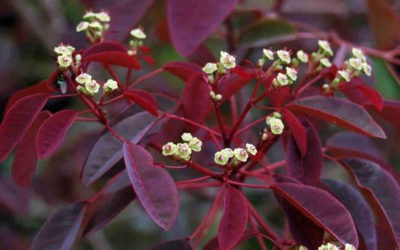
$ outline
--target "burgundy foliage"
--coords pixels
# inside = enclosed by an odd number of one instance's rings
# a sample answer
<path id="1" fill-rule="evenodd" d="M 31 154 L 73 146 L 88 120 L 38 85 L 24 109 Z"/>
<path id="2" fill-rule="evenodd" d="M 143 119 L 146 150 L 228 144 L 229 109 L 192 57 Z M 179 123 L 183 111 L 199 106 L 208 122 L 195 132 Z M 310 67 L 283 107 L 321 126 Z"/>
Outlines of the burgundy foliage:
<path id="1" fill-rule="evenodd" d="M 88 8 L 105 8 L 111 16 L 110 28 L 86 49 L 78 48 L 71 57 L 72 64 L 64 68 L 55 61 L 56 68 L 48 79 L 10 96 L 0 127 L 0 162 L 13 155 L 11 174 L 18 187 L 0 178 L 0 209 L 15 215 L 25 212 L 31 192 L 52 204 L 51 189 L 44 180 L 49 169 L 57 174 L 49 174 L 51 180 L 65 190 L 65 197 L 56 198 L 68 203 L 52 214 L 37 232 L 30 249 L 72 249 L 77 238 L 92 235 L 109 224 L 132 202 L 140 204 L 143 211 L 160 228 L 176 232 L 185 227 L 176 222 L 180 211 L 194 218 L 195 231 L 161 235 L 167 241 L 152 243 L 153 250 L 183 249 L 230 250 L 242 245 L 251 249 L 296 249 L 301 245 L 313 250 L 326 243 L 332 243 L 343 249 L 345 244 L 368 250 L 400 248 L 400 173 L 391 163 L 398 159 L 383 149 L 391 147 L 398 148 L 400 101 L 385 100 L 361 71 L 352 73 L 350 82 L 336 77 L 347 65 L 337 65 L 349 50 L 351 43 L 341 39 L 337 33 L 325 33 L 286 19 L 280 10 L 284 1 L 276 1 L 270 16 L 264 16 L 264 10 L 242 8 L 239 0 L 165 0 L 165 24 L 159 24 L 164 42 L 174 47 L 184 60 L 158 64 L 159 55 L 153 55 L 145 40 L 134 40 L 128 47 L 122 41 L 157 1 L 149 0 L 99 1 L 86 1 Z M 394 47 L 397 37 L 382 30 L 382 19 L 389 23 L 388 30 L 400 30 L 400 22 L 385 1 L 367 0 L 367 6 L 378 47 L 386 51 L 359 46 L 367 56 L 377 57 L 399 65 L 400 49 Z M 333 65 L 324 67 L 315 58 L 325 55 L 305 47 L 309 59 L 306 64 L 295 58 L 296 51 L 285 47 L 287 41 L 296 43 L 304 38 L 316 42 L 322 39 L 328 39 L 338 57 L 332 59 Z M 235 65 L 228 66 L 205 41 L 210 37 L 227 42 L 220 49 L 236 57 Z M 267 60 L 256 47 L 286 49 L 293 60 L 286 64 L 274 54 L 276 61 Z M 87 86 L 75 80 L 81 73 L 89 73 L 97 79 L 99 91 L 88 91 Z M 207 200 L 211 204 L 203 217 L 197 210 L 199 203 Z M 180 207 L 180 193 L 186 193 L 181 200 L 198 199 L 193 205 Z M 217 68 L 212 74 L 202 69 L 209 59 Z M 117 82 L 118 87 L 106 88 L 104 74 Z M 59 107 L 53 103 L 61 99 L 69 99 L 68 108 Z M 34 175 L 38 161 L 49 158 L 41 164 L 44 174 Z M 277 78 L 284 73 L 295 80 L 286 82 Z M 69 140 L 68 131 L 78 133 L 77 140 Z M 189 132 L 196 138 L 190 140 L 181 135 Z M 66 91 L 59 87 L 61 81 L 67 85 Z M 93 133 L 86 132 L 94 127 L 99 129 Z"/>

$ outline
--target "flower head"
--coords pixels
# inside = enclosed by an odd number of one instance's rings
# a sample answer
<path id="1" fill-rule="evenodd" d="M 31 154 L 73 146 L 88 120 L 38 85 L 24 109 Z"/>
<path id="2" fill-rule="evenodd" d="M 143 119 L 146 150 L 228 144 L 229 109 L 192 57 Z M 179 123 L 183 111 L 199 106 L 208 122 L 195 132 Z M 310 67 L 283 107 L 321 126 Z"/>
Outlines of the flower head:
<path id="1" fill-rule="evenodd" d="M 60 45 L 55 47 L 53 51 L 59 55 L 72 55 L 72 54 L 75 50 L 75 48 L 69 45 L 60 44 Z"/>
<path id="2" fill-rule="evenodd" d="M 323 67 L 327 67 L 327 68 L 332 66 L 332 64 L 329 60 L 328 58 L 322 58 L 320 59 L 320 63 Z"/>
<path id="3" fill-rule="evenodd" d="M 298 52 L 297 50 L 297 54 L 296 52 L 297 57 L 301 62 L 306 63 L 308 62 L 308 56 L 303 50 L 299 50 Z"/>
<path id="4" fill-rule="evenodd" d="M 298 74 L 297 70 L 294 69 L 290 67 L 286 67 L 286 76 L 290 78 L 292 81 L 296 81 L 297 79 L 297 74 Z"/>
<path id="5" fill-rule="evenodd" d="M 272 133 L 276 135 L 282 134 L 284 127 L 284 125 L 281 119 L 274 117 L 267 117 L 266 122 L 269 126 Z"/>
<path id="6" fill-rule="evenodd" d="M 333 54 L 333 52 L 330 46 L 330 45 L 327 41 L 323 40 L 319 40 L 318 43 L 319 47 L 321 48 L 325 55 L 330 56 L 334 55 Z"/>
<path id="7" fill-rule="evenodd" d="M 89 74 L 85 73 L 80 73 L 82 74 L 78 75 L 75 79 L 78 83 L 83 84 L 85 84 L 91 82 L 92 78 L 93 77 Z"/>
<path id="8" fill-rule="evenodd" d="M 58 64 L 61 68 L 65 68 L 69 67 L 72 63 L 72 59 L 70 55 L 64 54 L 57 57 L 57 59 Z"/>
<path id="9" fill-rule="evenodd" d="M 346 70 L 339 70 L 338 73 L 341 78 L 348 82 L 350 81 L 350 72 Z"/>
<path id="10" fill-rule="evenodd" d="M 144 32 L 141 28 L 137 28 L 132 30 L 131 30 L 130 34 L 135 38 L 137 39 L 141 39 L 141 40 L 146 38 L 146 34 Z"/>
<path id="11" fill-rule="evenodd" d="M 352 53 L 354 56 L 354 57 L 358 58 L 362 61 L 365 62 L 366 60 L 366 58 L 363 51 L 361 49 L 357 48 L 352 48 Z"/>
<path id="12" fill-rule="evenodd" d="M 362 69 L 362 67 L 363 63 L 361 59 L 357 58 L 350 58 L 348 61 L 349 64 L 352 69 L 353 67 L 353 69 L 358 71 Z"/>
<path id="13" fill-rule="evenodd" d="M 236 65 L 236 61 L 235 57 L 226 52 L 222 51 L 220 53 L 220 62 L 224 67 L 226 69 L 231 69 L 235 67 Z"/>
<path id="14" fill-rule="evenodd" d="M 281 61 L 287 64 L 290 64 L 291 60 L 290 53 L 288 51 L 284 50 L 278 50 L 277 53 L 278 56 Z"/>
<path id="15" fill-rule="evenodd" d="M 171 142 L 169 142 L 164 145 L 163 144 L 162 150 L 162 154 L 165 156 L 174 155 L 176 153 L 177 145 Z"/>
<path id="16" fill-rule="evenodd" d="M 215 153 L 214 158 L 214 162 L 220 165 L 226 165 L 230 158 L 225 154 L 221 151 L 219 151 Z"/>
<path id="17" fill-rule="evenodd" d="M 272 50 L 267 49 L 263 49 L 263 54 L 266 58 L 270 60 L 274 60 L 274 54 Z"/>
<path id="18" fill-rule="evenodd" d="M 253 144 L 247 143 L 246 144 L 246 149 L 249 154 L 253 155 L 253 156 L 257 154 L 257 150 L 255 146 Z"/>
<path id="19" fill-rule="evenodd" d="M 213 74 L 217 69 L 217 64 L 215 63 L 209 63 L 211 62 L 207 63 L 206 64 L 202 69 L 202 71 L 208 74 Z"/>
<path id="20" fill-rule="evenodd" d="M 104 92 L 111 92 L 117 89 L 118 89 L 118 84 L 115 80 L 109 79 L 103 86 Z"/>
<path id="21" fill-rule="evenodd" d="M 188 144 L 186 143 L 179 143 L 178 142 L 176 151 L 175 155 L 185 160 L 187 160 L 189 159 L 192 152 L 192 151 Z"/>
<path id="22" fill-rule="evenodd" d="M 109 14 L 103 11 L 102 12 L 96 13 L 94 13 L 94 17 L 101 22 L 110 22 L 110 18 Z"/>
<path id="23" fill-rule="evenodd" d="M 276 81 L 278 86 L 285 86 L 289 84 L 289 81 L 286 75 L 282 73 L 278 73 L 277 78 L 276 76 Z"/>
<path id="24" fill-rule="evenodd" d="M 89 95 L 93 95 L 99 92 L 100 86 L 93 78 L 90 82 L 86 82 L 85 84 L 85 88 Z"/>
<path id="25" fill-rule="evenodd" d="M 242 162 L 246 162 L 248 158 L 248 154 L 246 150 L 242 148 L 235 148 L 233 151 L 235 159 L 237 159 L 237 160 Z"/>
<path id="26" fill-rule="evenodd" d="M 89 26 L 89 22 L 85 21 L 81 21 L 83 22 L 80 22 L 76 28 L 76 31 L 79 32 L 87 30 Z"/>
<path id="27" fill-rule="evenodd" d="M 362 70 L 367 76 L 371 76 L 371 73 L 372 69 L 370 65 L 368 63 L 364 62 L 362 65 Z"/>
<path id="28" fill-rule="evenodd" d="M 197 138 L 198 137 L 193 137 L 189 142 L 189 146 L 192 150 L 196 152 L 200 152 L 201 150 L 202 145 L 202 141 Z"/>

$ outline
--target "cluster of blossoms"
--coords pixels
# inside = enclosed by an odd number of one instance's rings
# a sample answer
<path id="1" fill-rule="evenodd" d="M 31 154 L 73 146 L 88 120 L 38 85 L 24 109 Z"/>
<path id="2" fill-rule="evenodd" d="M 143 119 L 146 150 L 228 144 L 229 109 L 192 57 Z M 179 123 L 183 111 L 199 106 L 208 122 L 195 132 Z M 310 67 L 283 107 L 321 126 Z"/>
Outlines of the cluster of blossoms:
<path id="1" fill-rule="evenodd" d="M 330 56 L 331 58 L 334 54 L 329 43 L 330 42 L 328 42 L 324 40 L 319 40 L 318 42 L 319 48 L 317 52 L 313 52 L 311 56 L 313 61 L 318 62 L 319 62 L 320 68 L 328 68 L 332 66 L 332 64 L 329 59 Z"/>
<path id="2" fill-rule="evenodd" d="M 85 73 L 81 73 L 83 74 L 78 75 L 75 80 L 80 84 L 77 88 L 78 91 L 85 95 L 89 96 L 93 96 L 97 93 L 98 93 L 100 89 L 100 85 L 96 80 L 92 79 L 92 75 Z M 111 79 L 109 79 L 103 86 L 103 91 L 106 93 L 111 92 L 117 89 L 118 85 L 116 81 Z"/>
<path id="3" fill-rule="evenodd" d="M 341 249 L 346 250 L 356 250 L 356 249 L 353 245 L 349 244 L 344 244 L 346 245 L 341 247 L 343 248 L 340 248 L 336 245 L 331 243 L 327 243 L 318 247 L 318 250 L 337 250 Z M 297 249 L 302 250 L 306 250 L 309 248 L 302 246 L 301 246 Z"/>
<path id="4" fill-rule="evenodd" d="M 184 133 L 180 136 L 184 142 L 175 144 L 176 143 L 170 142 L 166 143 L 162 148 L 162 154 L 165 156 L 173 156 L 174 158 L 182 160 L 187 161 L 190 159 L 192 151 L 196 152 L 200 152 L 201 150 L 202 145 L 202 141 L 195 137 L 190 133 Z"/>
<path id="5" fill-rule="evenodd" d="M 268 126 L 271 132 L 272 133 L 276 135 L 282 134 L 282 133 L 284 129 L 284 125 L 281 118 L 282 118 L 280 113 L 278 112 L 273 112 L 272 115 L 270 115 L 266 117 L 266 123 Z"/>
<path id="6" fill-rule="evenodd" d="M 57 55 L 57 62 L 59 66 L 60 69 L 65 69 L 71 66 L 73 62 L 72 54 L 75 50 L 75 48 L 69 45 L 60 44 L 60 45 L 55 47 L 54 50 L 54 51 Z"/>
<path id="7" fill-rule="evenodd" d="M 146 37 L 146 35 L 143 30 L 142 28 L 137 28 L 130 31 L 130 35 L 132 36 L 131 40 L 129 42 L 130 49 L 128 50 L 128 54 L 131 55 L 136 55 L 139 47 L 140 47 L 143 45 L 143 41 Z"/>
<path id="8" fill-rule="evenodd" d="M 257 154 L 257 150 L 255 146 L 249 143 L 246 144 L 246 149 L 240 148 L 230 149 L 232 148 L 225 148 L 215 153 L 214 158 L 215 163 L 216 163 L 223 166 L 227 164 L 229 161 L 230 165 L 236 166 L 238 163 L 242 162 L 246 162 L 248 160 L 249 154 L 253 156 Z"/>
<path id="9" fill-rule="evenodd" d="M 83 21 L 79 23 L 75 30 L 78 32 L 85 32 L 86 36 L 90 42 L 94 43 L 100 40 L 104 35 L 104 34 L 109 28 L 110 17 L 108 13 L 104 12 L 101 12 L 95 13 L 91 11 L 87 11 L 83 17 Z"/>
<path id="10" fill-rule="evenodd" d="M 219 63 L 215 63 L 209 62 L 205 64 L 205 65 L 202 69 L 203 72 L 207 74 L 209 83 L 214 84 L 215 74 L 220 75 L 225 74 L 227 70 L 232 69 L 237 66 L 236 65 L 236 61 L 235 57 L 226 52 L 222 51 L 220 53 L 220 59 Z M 222 95 L 221 94 L 217 94 L 213 91 L 210 91 L 210 96 L 213 101 L 217 102 L 221 100 L 222 99 Z"/>

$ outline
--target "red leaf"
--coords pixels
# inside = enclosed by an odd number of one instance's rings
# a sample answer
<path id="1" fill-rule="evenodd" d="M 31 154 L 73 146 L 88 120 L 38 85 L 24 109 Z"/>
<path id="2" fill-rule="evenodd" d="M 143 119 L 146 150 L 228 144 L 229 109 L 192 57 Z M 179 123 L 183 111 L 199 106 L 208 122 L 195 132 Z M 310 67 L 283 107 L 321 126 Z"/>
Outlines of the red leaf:
<path id="1" fill-rule="evenodd" d="M 86 56 L 83 57 L 82 61 L 85 62 L 99 62 L 105 64 L 116 65 L 129 68 L 136 69 L 141 69 L 140 65 L 138 61 L 135 57 L 131 56 L 126 52 L 114 51 L 107 51 L 105 52 L 101 52 L 93 54 Z"/>
<path id="2" fill-rule="evenodd" d="M 186 81 L 193 77 L 194 74 L 197 74 L 202 75 L 203 73 L 201 67 L 196 64 L 192 63 L 184 62 L 169 62 L 163 66 L 163 69 L 175 75 L 185 81 Z"/>
<path id="3" fill-rule="evenodd" d="M 152 157 L 149 152 L 140 146 L 128 142 L 123 144 L 123 154 L 127 172 L 138 199 L 150 217 L 161 227 L 166 230 L 169 230 L 174 224 L 178 214 L 179 207 L 178 192 L 174 181 L 167 171 L 154 165 Z"/>
<path id="4" fill-rule="evenodd" d="M 353 130 L 359 133 L 365 134 L 370 136 L 384 139 L 386 136 L 382 129 L 362 107 L 345 99 L 329 97 L 317 96 L 313 96 L 296 100 L 288 104 L 287 107 L 291 110 L 301 112 L 306 114 L 313 115 L 317 117 Z"/>
<path id="5" fill-rule="evenodd" d="M 248 84 L 251 79 L 251 75 L 246 77 L 231 74 L 231 75 L 228 76 L 221 80 L 220 85 L 220 91 L 219 91 L 223 98 L 222 101 L 230 100 L 229 99 L 230 97 L 240 91 L 244 86 Z"/>
<path id="6" fill-rule="evenodd" d="M 237 0 L 206 0 L 202 1 L 190 0 L 169 0 L 167 4 L 167 8 L 168 24 L 172 41 L 177 51 L 183 56 L 189 56 L 208 36 L 233 10 L 239 1 Z"/>
<path id="7" fill-rule="evenodd" d="M 36 95 L 27 96 L 20 99 L 13 104 L 6 113 L 2 122 L 0 126 L 0 161 L 6 159 L 28 130 L 34 120 L 44 106 L 47 101 L 49 97 L 49 94 L 34 94 Z"/>
<path id="8" fill-rule="evenodd" d="M 90 200 L 90 205 L 89 203 L 86 210 L 90 212 L 90 216 L 88 216 L 88 221 L 84 229 L 83 234 L 84 236 L 96 231 L 101 228 L 109 222 L 116 216 L 135 199 L 135 194 L 133 190 L 128 177 L 126 171 L 124 171 L 112 178 L 107 184 L 95 197 Z"/>
<path id="9" fill-rule="evenodd" d="M 400 130 L 400 118 L 399 120 L 398 115 L 400 112 L 400 102 L 398 101 L 391 101 L 385 100 L 384 102 L 383 109 L 379 112 L 378 113 L 381 117 L 393 124 L 395 126 Z"/>
<path id="10" fill-rule="evenodd" d="M 67 250 L 71 248 L 79 232 L 80 226 L 82 222 L 84 216 L 85 210 L 85 203 L 80 202 L 76 202 L 65 207 L 59 210 L 48 219 L 42 226 L 37 234 L 33 240 L 31 247 L 32 250 L 54 249 L 58 249 Z"/>
<path id="11" fill-rule="evenodd" d="M 82 180 L 85 185 L 91 184 L 103 175 L 115 165 L 123 158 L 122 149 L 122 143 L 109 132 L 107 131 L 101 135 L 91 149 L 84 166 L 82 174 Z M 152 130 L 157 130 L 155 118 L 146 112 L 140 112 L 126 118 L 113 126 L 113 129 L 121 136 L 125 139 L 130 141 L 133 143 L 139 143 L 144 136 L 152 132 Z"/>
<path id="12" fill-rule="evenodd" d="M 308 185 L 318 185 L 321 173 L 322 167 L 323 157 L 319 137 L 315 129 L 312 125 L 308 120 L 304 119 L 303 124 L 306 129 L 307 143 L 307 150 L 306 155 L 302 156 L 298 147 L 296 143 L 293 135 L 289 138 L 286 155 L 287 169 L 288 175 L 297 179 Z"/>
<path id="13" fill-rule="evenodd" d="M 157 103 L 155 97 L 150 93 L 146 91 L 142 90 L 134 89 L 136 90 L 130 90 L 126 92 L 124 92 L 124 96 L 129 100 L 134 102 L 141 107 L 156 117 L 158 117 L 158 112 Z"/>
<path id="14" fill-rule="evenodd" d="M 293 113 L 288 110 L 284 108 L 285 109 L 281 109 L 281 112 L 285 121 L 289 128 L 294 139 L 301 154 L 301 157 L 304 157 L 307 151 L 307 135 L 306 130 L 303 125 L 300 121 Z"/>
<path id="15" fill-rule="evenodd" d="M 246 228 L 248 211 L 247 204 L 247 200 L 241 192 L 235 188 L 230 185 L 225 192 L 224 201 L 224 213 L 221 219 L 218 230 L 218 236 L 219 246 L 221 250 L 228 250 L 233 248 L 238 242 L 244 233 Z"/>
<path id="16" fill-rule="evenodd" d="M 207 83 L 203 79 L 202 77 L 196 76 L 192 76 L 186 83 L 183 93 L 182 102 L 184 111 L 187 118 L 196 122 L 203 124 L 205 121 L 208 114 L 211 103 L 210 96 L 209 94 L 210 90 Z"/>
<path id="17" fill-rule="evenodd" d="M 385 230 L 388 234 L 385 238 L 388 242 L 390 239 L 395 247 L 393 249 L 400 247 L 400 186 L 394 179 L 394 178 L 385 171 L 378 165 L 371 161 L 353 158 L 349 158 L 341 161 L 342 164 L 350 171 L 358 186 L 374 209 L 378 219 L 378 223 L 384 226 Z"/>
<path id="18" fill-rule="evenodd" d="M 374 89 L 367 86 L 358 78 L 356 78 L 349 82 L 344 83 L 340 85 L 340 90 L 352 101 L 357 103 L 361 105 L 365 105 L 369 103 L 372 103 L 378 110 L 382 110 L 383 106 L 383 100 L 379 92 Z"/>
<path id="19" fill-rule="evenodd" d="M 153 58 L 149 56 L 145 55 L 141 55 L 141 59 L 145 61 L 149 64 L 151 65 L 155 65 L 155 62 Z"/>
<path id="20" fill-rule="evenodd" d="M 32 124 L 29 130 L 22 139 L 17 147 L 14 155 L 14 159 L 12 167 L 12 174 L 13 178 L 17 184 L 23 187 L 29 186 L 32 181 L 36 167 L 37 160 L 36 145 L 36 136 L 39 128 L 45 120 L 50 117 L 50 113 L 47 111 L 39 113 L 39 114 L 36 118 Z"/>
<path id="21" fill-rule="evenodd" d="M 203 250 L 220 250 L 218 239 L 218 237 L 213 237 L 203 248 Z M 238 241 L 235 245 L 235 247 L 246 241 L 251 238 L 256 236 L 258 233 L 254 231 L 246 231 Z"/>
<path id="22" fill-rule="evenodd" d="M 310 219 L 316 224 L 328 232 L 343 244 L 349 243 L 358 248 L 358 240 L 357 231 L 351 216 L 347 209 L 342 204 L 326 191 L 310 186 L 293 183 L 282 183 L 271 186 L 275 193 L 275 194 L 282 198 L 295 207 L 305 216 Z"/>
<path id="23" fill-rule="evenodd" d="M 77 112 L 74 110 L 63 110 L 53 115 L 42 124 L 37 133 L 36 142 L 36 146 L 38 155 L 40 159 L 44 159 L 48 157 L 56 151 L 63 142 L 68 131 L 74 122 L 77 115 Z"/>
<path id="24" fill-rule="evenodd" d="M 105 41 L 93 45 L 87 49 L 85 51 L 83 54 L 83 59 L 84 59 L 89 56 L 94 55 L 105 52 L 127 52 L 127 51 L 124 46 L 121 43 L 117 42 L 109 41 Z"/>
<path id="25" fill-rule="evenodd" d="M 329 189 L 333 191 L 333 193 L 342 203 L 349 211 L 356 225 L 358 230 L 362 236 L 366 245 L 367 249 L 377 249 L 377 239 L 375 227 L 374 216 L 368 204 L 364 199 L 362 195 L 350 185 L 343 182 L 331 179 L 327 179 L 322 182 L 329 187 Z"/>
<path id="26" fill-rule="evenodd" d="M 274 107 L 281 107 L 290 99 L 291 91 L 291 87 L 287 86 L 283 86 L 285 87 L 280 87 L 272 90 L 269 95 L 269 97 Z"/>

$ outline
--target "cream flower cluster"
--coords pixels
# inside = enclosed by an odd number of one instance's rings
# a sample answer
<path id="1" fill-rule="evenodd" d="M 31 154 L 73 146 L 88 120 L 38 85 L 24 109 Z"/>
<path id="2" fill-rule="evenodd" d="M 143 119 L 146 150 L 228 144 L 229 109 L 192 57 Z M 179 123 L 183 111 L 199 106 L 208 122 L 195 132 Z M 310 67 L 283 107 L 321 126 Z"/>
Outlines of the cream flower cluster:
<path id="1" fill-rule="evenodd" d="M 196 152 L 200 152 L 201 150 L 202 145 L 202 141 L 195 137 L 190 133 L 184 133 L 180 136 L 184 142 L 182 143 L 178 143 L 176 144 L 172 142 L 165 143 L 162 147 L 162 154 L 165 156 L 173 156 L 174 158 L 186 161 L 190 160 L 191 155 L 193 151 Z"/>
<path id="2" fill-rule="evenodd" d="M 331 243 L 327 243 L 318 247 L 318 250 L 337 250 L 341 249 L 346 250 L 356 250 L 356 249 L 353 245 L 349 244 L 346 244 L 340 248 L 336 245 Z M 308 248 L 304 246 L 301 246 L 297 249 L 302 250 L 307 250 Z"/>
<path id="3" fill-rule="evenodd" d="M 58 55 L 57 58 L 57 62 L 60 68 L 61 69 L 65 69 L 71 66 L 73 62 L 72 55 L 72 54 L 75 50 L 75 48 L 69 45 L 60 44 L 60 45 L 55 47 L 54 50 L 54 52 Z"/>
<path id="4" fill-rule="evenodd" d="M 83 21 L 80 22 L 76 28 L 77 33 L 78 32 L 85 32 L 86 35 L 90 41 L 97 41 L 101 38 L 102 38 L 104 34 L 109 28 L 109 23 L 111 19 L 108 13 L 102 11 L 97 13 L 91 11 L 87 11 L 83 17 Z"/>
<path id="5" fill-rule="evenodd" d="M 77 88 L 78 91 L 85 95 L 89 96 L 93 96 L 98 93 L 100 89 L 100 85 L 97 81 L 93 79 L 91 75 L 86 73 L 81 73 L 83 74 L 78 75 L 75 80 L 80 84 Z M 111 79 L 109 79 L 103 86 L 103 91 L 106 93 L 111 92 L 117 89 L 118 85 L 116 81 Z"/>
<path id="6" fill-rule="evenodd" d="M 221 50 L 220 54 L 220 58 L 219 63 L 214 63 L 210 62 L 206 63 L 204 67 L 202 68 L 203 72 L 211 76 L 216 72 L 220 74 L 223 74 L 227 72 L 225 71 L 233 68 L 236 67 L 236 58 L 228 53 Z"/>
<path id="7" fill-rule="evenodd" d="M 138 51 L 138 48 L 142 46 L 143 44 L 143 40 L 147 37 L 145 33 L 142 28 L 136 28 L 130 31 L 130 35 L 132 36 L 131 40 L 129 42 L 130 49 L 128 51 L 129 55 L 136 55 Z"/>
<path id="8" fill-rule="evenodd" d="M 255 155 L 257 154 L 257 150 L 255 146 L 249 143 L 246 144 L 246 149 L 240 148 L 230 149 L 232 148 L 225 148 L 215 153 L 214 158 L 214 162 L 222 166 L 226 165 L 229 161 L 232 165 L 236 166 L 238 163 L 242 162 L 246 162 L 248 160 L 249 154 L 251 155 Z"/>

